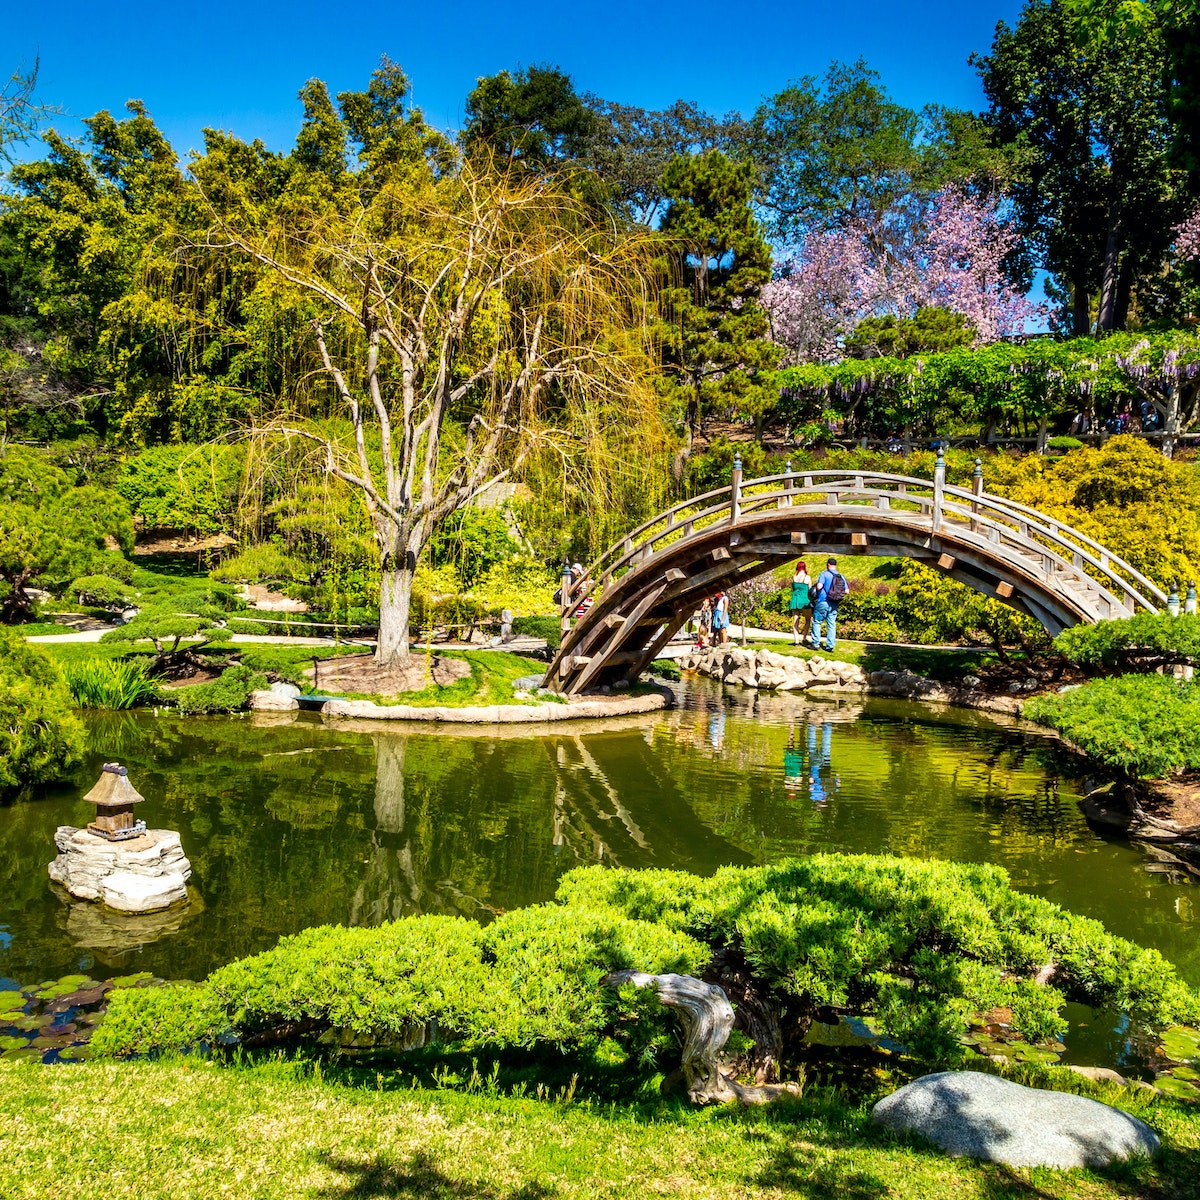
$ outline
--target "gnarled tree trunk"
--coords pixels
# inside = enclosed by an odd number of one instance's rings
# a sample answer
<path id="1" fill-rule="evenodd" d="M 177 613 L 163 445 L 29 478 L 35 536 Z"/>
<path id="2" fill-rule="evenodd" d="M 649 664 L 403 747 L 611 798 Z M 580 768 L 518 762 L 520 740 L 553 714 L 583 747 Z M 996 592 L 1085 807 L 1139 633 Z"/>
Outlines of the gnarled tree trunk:
<path id="1" fill-rule="evenodd" d="M 798 1096 L 801 1090 L 798 1084 L 743 1086 L 720 1071 L 719 1058 L 735 1022 L 734 1011 L 723 989 L 691 977 L 674 974 L 654 975 L 627 969 L 606 974 L 601 983 L 614 988 L 629 983 L 636 987 L 654 989 L 661 1003 L 675 1011 L 685 1034 L 681 1067 L 689 1097 L 698 1104 L 718 1103 L 736 1100 L 744 1105 L 768 1102 L 784 1095 Z"/>

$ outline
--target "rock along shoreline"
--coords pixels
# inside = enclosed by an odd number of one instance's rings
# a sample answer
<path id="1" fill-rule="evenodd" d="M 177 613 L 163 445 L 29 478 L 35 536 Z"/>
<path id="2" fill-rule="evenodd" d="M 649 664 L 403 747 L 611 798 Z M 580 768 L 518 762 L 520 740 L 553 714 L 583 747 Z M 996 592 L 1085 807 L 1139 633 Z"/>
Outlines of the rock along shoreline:
<path id="1" fill-rule="evenodd" d="M 1016 696 L 998 696 L 978 687 L 946 684 L 906 671 L 879 670 L 867 673 L 858 665 L 820 657 L 802 658 L 762 649 L 757 651 L 730 646 L 696 649 L 676 661 L 681 670 L 690 670 L 725 682 L 754 688 L 784 691 L 809 691 L 826 694 L 867 694 L 994 711 L 1020 717 L 1022 700 Z"/>
<path id="2" fill-rule="evenodd" d="M 308 703 L 305 698 L 264 691 L 251 693 L 250 709 L 260 712 L 291 712 L 303 707 L 318 711 L 327 718 L 481 725 L 536 725 L 560 722 L 645 714 L 673 707 L 677 701 L 670 688 L 658 686 L 652 692 L 635 695 L 589 696 L 573 698 L 564 703 L 552 702 L 535 705 L 520 704 L 454 707 L 438 706 L 380 705 L 370 701 L 332 698 L 319 704 Z"/>

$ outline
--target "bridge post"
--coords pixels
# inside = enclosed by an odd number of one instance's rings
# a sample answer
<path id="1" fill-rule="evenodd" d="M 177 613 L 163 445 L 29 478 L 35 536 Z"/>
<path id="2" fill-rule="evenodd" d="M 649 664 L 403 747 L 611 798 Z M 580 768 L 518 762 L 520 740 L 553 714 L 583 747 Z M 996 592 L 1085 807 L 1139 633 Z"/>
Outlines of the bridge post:
<path id="1" fill-rule="evenodd" d="M 571 599 L 571 592 L 573 581 L 569 558 L 564 555 L 561 577 L 561 598 L 560 631 L 564 634 L 571 630 L 570 615 L 572 610 Z"/>
<path id="2" fill-rule="evenodd" d="M 786 499 L 786 505 L 790 507 L 793 503 L 793 498 L 791 494 L 794 490 L 795 485 L 792 464 L 790 458 L 786 462 L 786 491 L 789 493 Z"/>
<path id="3" fill-rule="evenodd" d="M 972 475 L 972 492 L 975 497 L 981 497 L 983 493 L 983 476 L 981 459 L 977 456 Z M 974 500 L 971 506 L 973 514 L 979 514 L 981 510 L 981 505 L 978 500 Z M 972 521 L 971 526 L 972 532 L 978 532 L 980 524 L 976 521 Z"/>
<path id="4" fill-rule="evenodd" d="M 933 491 L 932 533 L 939 532 L 942 520 L 942 513 L 945 482 L 945 470 L 944 449 L 940 443 L 937 452 L 934 472 Z"/>
<path id="5" fill-rule="evenodd" d="M 740 517 L 740 507 L 742 472 L 742 463 L 739 451 L 735 456 L 731 476 L 731 498 L 730 502 L 731 514 L 731 523 L 736 524 Z"/>

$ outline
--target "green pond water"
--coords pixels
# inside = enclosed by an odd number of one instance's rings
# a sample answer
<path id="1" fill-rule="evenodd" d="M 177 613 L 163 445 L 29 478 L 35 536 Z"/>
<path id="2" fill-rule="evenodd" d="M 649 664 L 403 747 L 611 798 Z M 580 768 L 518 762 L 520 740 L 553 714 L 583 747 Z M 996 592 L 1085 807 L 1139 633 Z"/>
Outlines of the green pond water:
<path id="1" fill-rule="evenodd" d="M 101 978 L 145 970 L 164 978 L 200 978 L 216 965 L 272 946 L 280 935 L 324 922 L 368 925 L 406 914 L 438 912 L 480 917 L 553 896 L 559 876 L 579 863 L 668 867 L 699 872 L 816 851 L 881 852 L 1001 864 L 1017 886 L 1104 921 L 1114 932 L 1160 950 L 1200 986 L 1200 899 L 1194 879 L 1153 852 L 1089 828 L 1078 805 L 1086 783 L 1051 741 L 980 714 L 882 700 L 826 702 L 727 689 L 706 681 L 682 685 L 679 709 L 609 724 L 559 726 L 552 732 L 411 729 L 323 722 L 310 714 L 181 719 L 147 712 L 90 715 L 88 759 L 71 782 L 0 808 L 0 990 L 80 972 Z M 105 759 L 122 761 L 147 801 L 137 811 L 150 826 L 178 829 L 193 869 L 191 902 L 160 914 L 131 918 L 70 898 L 47 879 L 56 826 L 85 824 L 93 810 L 81 801 Z"/>

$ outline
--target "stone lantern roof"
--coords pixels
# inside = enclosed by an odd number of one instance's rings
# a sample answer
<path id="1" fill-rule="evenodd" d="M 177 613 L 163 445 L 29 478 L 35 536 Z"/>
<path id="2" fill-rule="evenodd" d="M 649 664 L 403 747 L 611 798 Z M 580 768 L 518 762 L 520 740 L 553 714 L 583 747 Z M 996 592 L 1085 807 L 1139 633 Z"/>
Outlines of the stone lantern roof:
<path id="1" fill-rule="evenodd" d="M 108 808 L 126 808 L 145 799 L 133 786 L 129 780 L 127 768 L 117 763 L 104 763 L 99 780 L 83 798 L 87 802 L 95 804 L 99 809 Z"/>

